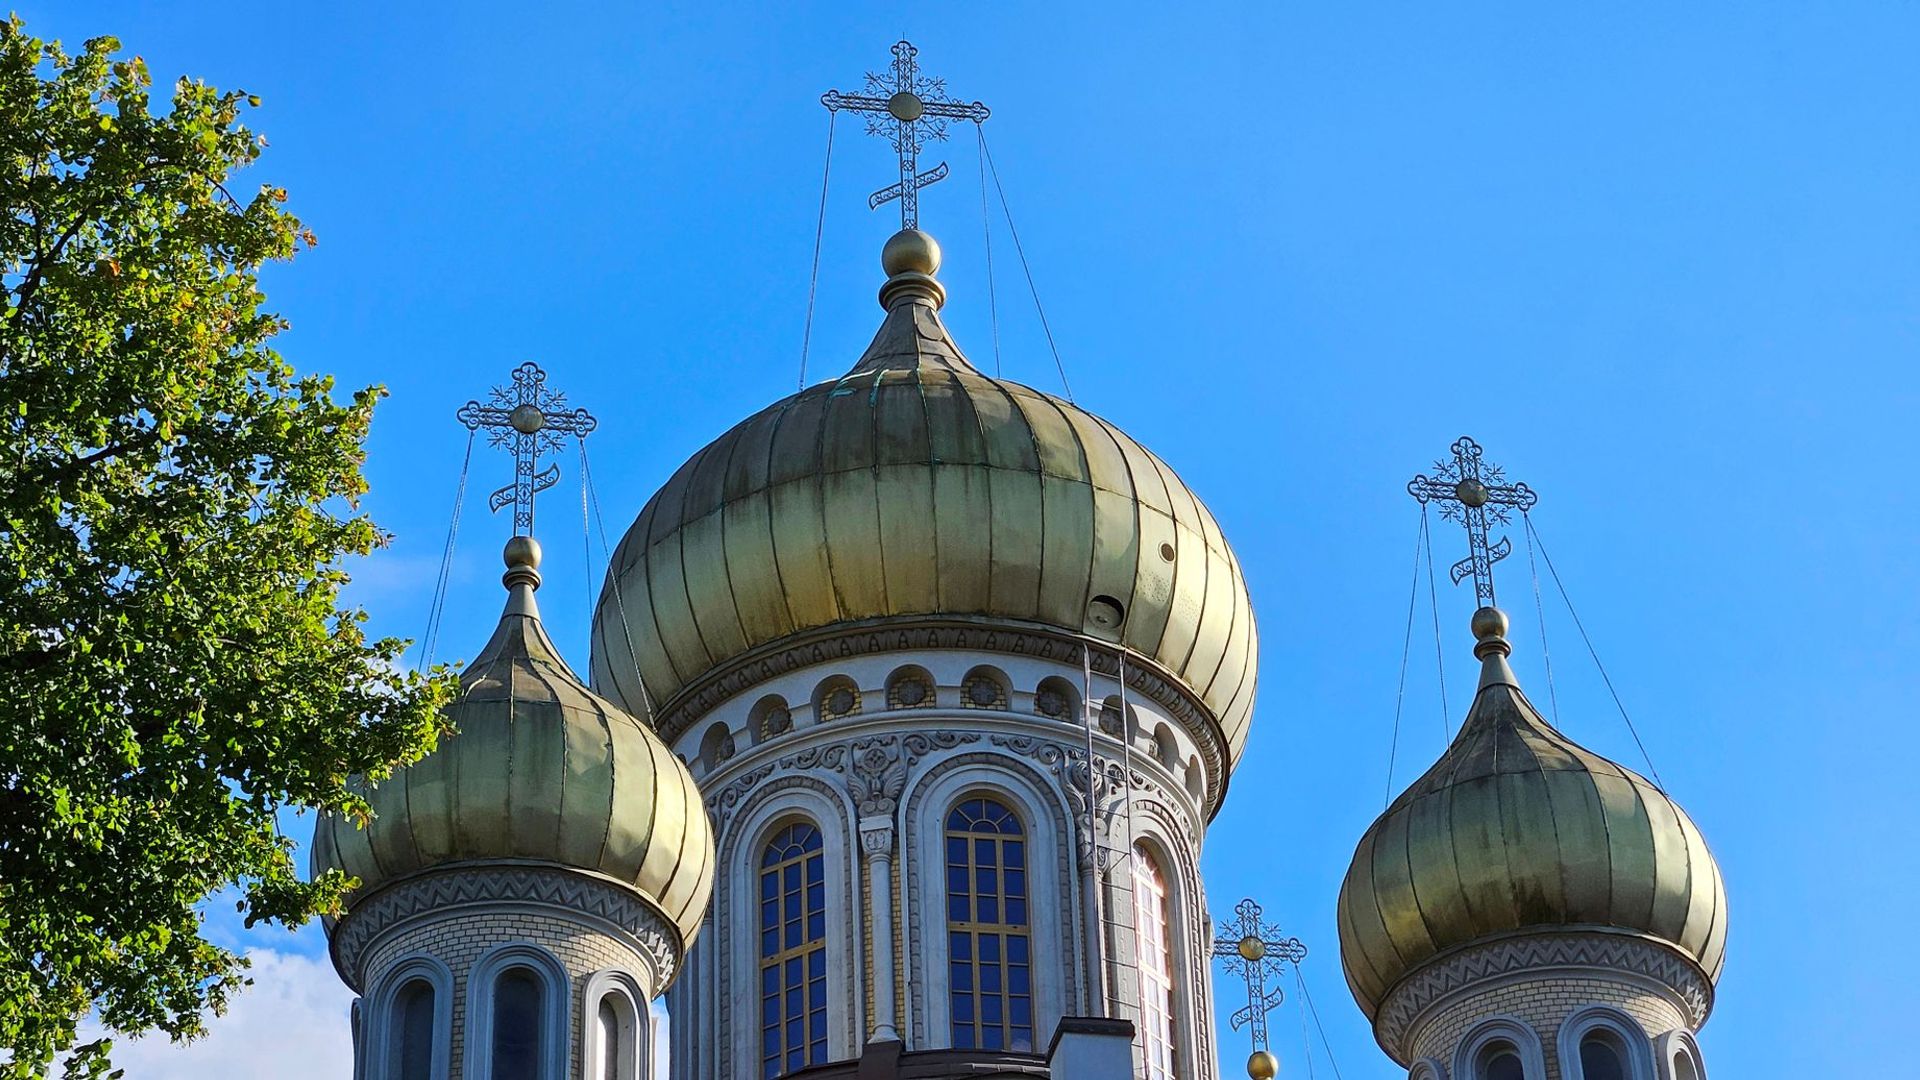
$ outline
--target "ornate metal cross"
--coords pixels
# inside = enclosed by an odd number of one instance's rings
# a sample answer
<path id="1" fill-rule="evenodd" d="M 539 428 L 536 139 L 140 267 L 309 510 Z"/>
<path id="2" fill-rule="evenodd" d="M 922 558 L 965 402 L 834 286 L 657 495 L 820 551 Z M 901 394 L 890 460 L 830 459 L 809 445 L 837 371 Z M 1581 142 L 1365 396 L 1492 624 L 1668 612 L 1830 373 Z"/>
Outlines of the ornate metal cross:
<path id="1" fill-rule="evenodd" d="M 831 111 L 847 110 L 865 116 L 868 134 L 890 137 L 899 159 L 900 181 L 871 194 L 868 205 L 873 209 L 896 199 L 900 202 L 902 229 L 918 228 L 918 190 L 948 176 L 948 166 L 943 162 L 925 172 L 918 171 L 917 157 L 925 142 L 946 140 L 948 120 L 970 120 L 978 124 L 989 118 L 990 110 L 978 100 L 968 105 L 948 96 L 943 79 L 923 78 L 916 63 L 917 49 L 904 39 L 892 46 L 893 60 L 889 74 L 866 73 L 866 94 L 847 94 L 831 89 L 820 100 Z"/>
<path id="2" fill-rule="evenodd" d="M 1236 922 L 1224 924 L 1212 943 L 1212 957 L 1224 959 L 1226 973 L 1244 976 L 1249 1004 L 1230 1015 L 1230 1026 L 1236 1031 L 1251 1023 L 1251 1038 L 1255 1052 L 1267 1050 L 1266 1014 L 1284 1002 L 1284 991 L 1278 987 L 1268 991 L 1266 984 L 1268 974 L 1286 963 L 1298 964 L 1306 956 L 1307 948 L 1296 937 L 1282 937 L 1278 926 L 1262 922 L 1263 908 L 1249 897 L 1235 907 Z"/>
<path id="3" fill-rule="evenodd" d="M 514 535 L 532 536 L 534 495 L 555 485 L 560 473 L 556 464 L 540 470 L 537 463 L 541 452 L 559 452 L 567 435 L 583 439 L 598 423 L 585 409 L 566 409 L 564 395 L 545 388 L 546 373 L 533 362 L 525 362 L 513 371 L 511 387 L 493 387 L 489 404 L 470 401 L 456 412 L 457 419 L 472 432 L 486 427 L 490 445 L 509 448 L 515 457 L 515 481 L 492 492 L 487 502 L 494 513 L 510 504 L 514 505 Z"/>
<path id="4" fill-rule="evenodd" d="M 1501 467 L 1483 462 L 1481 446 L 1465 435 L 1451 445 L 1452 460 L 1435 462 L 1435 476 L 1419 475 L 1408 483 L 1408 492 L 1422 504 L 1439 503 L 1442 518 L 1464 524 L 1468 535 L 1470 555 L 1452 566 L 1449 573 L 1455 586 L 1470 574 L 1474 579 L 1478 606 L 1494 607 L 1492 565 L 1510 555 L 1511 541 L 1504 536 L 1491 545 L 1488 540 L 1488 521 L 1503 525 L 1510 524 L 1509 508 L 1526 513 L 1537 501 L 1537 495 L 1524 483 L 1507 484 Z"/>

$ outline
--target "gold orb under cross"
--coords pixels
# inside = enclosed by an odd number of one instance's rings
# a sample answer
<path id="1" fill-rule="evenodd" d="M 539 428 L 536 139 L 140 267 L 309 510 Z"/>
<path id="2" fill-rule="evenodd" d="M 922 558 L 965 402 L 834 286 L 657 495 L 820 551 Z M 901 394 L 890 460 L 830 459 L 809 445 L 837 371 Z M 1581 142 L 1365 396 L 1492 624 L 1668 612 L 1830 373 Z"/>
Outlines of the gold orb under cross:
<path id="1" fill-rule="evenodd" d="M 924 115 L 924 104 L 918 96 L 909 91 L 900 91 L 891 96 L 887 103 L 887 111 L 897 119 L 904 122 L 915 122 Z"/>
<path id="2" fill-rule="evenodd" d="M 517 431 L 523 434 L 533 434 L 545 427 L 546 419 L 542 411 L 534 404 L 521 404 L 512 410 L 509 417 L 510 424 Z"/>
<path id="3" fill-rule="evenodd" d="M 1258 936 L 1250 934 L 1242 938 L 1237 945 L 1237 952 L 1245 960 L 1251 962 L 1258 962 L 1266 956 L 1266 945 Z"/>
<path id="4" fill-rule="evenodd" d="M 1253 1053 L 1248 1060 L 1247 1070 L 1251 1080 L 1272 1080 L 1278 1075 L 1279 1067 L 1278 1059 L 1269 1051 L 1261 1050 Z"/>
<path id="5" fill-rule="evenodd" d="M 1490 494 L 1484 483 L 1477 479 L 1469 478 L 1459 481 L 1455 486 L 1455 495 L 1466 506 L 1476 508 L 1486 505 L 1490 499 Z"/>

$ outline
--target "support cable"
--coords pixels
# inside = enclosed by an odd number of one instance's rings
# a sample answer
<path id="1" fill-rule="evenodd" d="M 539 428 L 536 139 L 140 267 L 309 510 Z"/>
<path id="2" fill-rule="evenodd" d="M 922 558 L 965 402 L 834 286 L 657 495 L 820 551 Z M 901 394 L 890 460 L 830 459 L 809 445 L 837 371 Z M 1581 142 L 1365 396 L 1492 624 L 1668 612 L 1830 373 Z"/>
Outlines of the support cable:
<path id="1" fill-rule="evenodd" d="M 988 292 L 996 377 L 1002 377 L 1001 347 L 997 315 L 997 294 L 992 253 L 990 219 L 987 196 L 984 134 L 982 126 L 976 122 L 978 158 L 980 173 L 980 189 L 986 269 L 988 282 Z"/>
<path id="2" fill-rule="evenodd" d="M 1012 218 L 1010 208 L 993 159 L 982 129 L 977 128 L 982 152 L 999 197 L 1010 232 L 1035 304 L 1038 316 L 1061 378 L 1064 394 L 1069 402 L 1073 403 L 1074 399 L 1059 351 L 1039 297 L 1029 264 Z"/>
<path id="3" fill-rule="evenodd" d="M 1297 962 L 1294 967 L 1298 986 L 1320 1036 L 1327 1057 L 1337 1080 L 1343 1080 L 1337 1061 L 1310 993 L 1304 980 L 1304 975 Z"/>
<path id="4" fill-rule="evenodd" d="M 614 597 L 624 640 L 633 669 L 634 680 L 639 689 L 646 720 L 651 727 L 656 718 L 654 705 L 641 673 L 619 578 L 612 563 L 612 552 L 608 541 L 596 487 L 593 483 L 584 440 L 578 440 L 581 471 L 607 564 L 606 576 Z"/>
<path id="5" fill-rule="evenodd" d="M 455 549 L 458 529 L 461 519 L 475 433 L 470 430 L 462 462 L 441 563 L 430 603 L 427 627 L 421 638 L 419 669 L 425 670 L 431 667 L 450 579 L 451 564 Z"/>
<path id="6" fill-rule="evenodd" d="M 1523 513 L 1522 517 L 1532 542 L 1538 544 L 1542 560 L 1546 565 L 1574 623 L 1641 754 L 1656 787 L 1664 794 L 1665 786 L 1640 735 L 1611 680 L 1560 578 L 1542 539 L 1538 537 L 1529 515 Z"/>
<path id="7" fill-rule="evenodd" d="M 1530 572 L 1534 597 L 1536 602 L 1536 618 L 1539 630 L 1546 676 L 1549 688 L 1551 714 L 1556 728 L 1560 723 L 1557 702 L 1557 694 L 1548 642 L 1540 584 L 1535 557 L 1535 543 L 1533 531 L 1529 522 L 1526 532 Z"/>
<path id="8" fill-rule="evenodd" d="M 1303 1057 L 1307 1064 L 1308 1080 L 1315 1080 L 1316 1075 L 1307 1023 L 1308 1019 L 1307 1011 L 1304 1007 L 1297 1010 L 1300 1017 Z M 1297 983 L 1300 977 L 1297 964 L 1295 968 Z"/>
<path id="9" fill-rule="evenodd" d="M 1414 622 L 1419 580 L 1424 522 L 1421 534 L 1417 534 L 1416 547 L 1413 558 L 1412 577 L 1403 646 L 1403 653 L 1400 665 L 1386 785 L 1385 805 L 1391 805 L 1398 739 L 1403 709 L 1407 670 L 1409 665 L 1411 637 Z"/>
<path id="10" fill-rule="evenodd" d="M 812 324 L 815 307 L 818 274 L 830 177 L 831 160 L 837 111 L 829 109 L 829 127 L 811 268 L 802 351 L 800 361 L 799 388 L 804 390 L 807 384 L 806 376 Z"/>
<path id="11" fill-rule="evenodd" d="M 1427 573 L 1439 679 L 1440 698 L 1442 707 L 1443 731 L 1448 742 L 1452 739 L 1451 711 L 1447 701 L 1446 679 L 1444 661 L 1444 650 L 1437 607 L 1437 598 L 1428 512 L 1423 503 L 1420 537 L 1426 552 Z"/>

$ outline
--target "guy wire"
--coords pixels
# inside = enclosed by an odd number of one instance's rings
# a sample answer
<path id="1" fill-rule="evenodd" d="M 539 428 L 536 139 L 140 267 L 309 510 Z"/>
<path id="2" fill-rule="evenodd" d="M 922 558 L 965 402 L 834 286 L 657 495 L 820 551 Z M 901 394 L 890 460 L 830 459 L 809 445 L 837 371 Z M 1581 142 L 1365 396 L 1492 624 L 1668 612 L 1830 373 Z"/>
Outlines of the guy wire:
<path id="1" fill-rule="evenodd" d="M 422 636 L 421 645 L 420 669 L 424 670 L 431 667 L 450 577 L 450 569 L 463 507 L 475 432 L 472 428 L 465 448 L 441 563 L 431 601 L 427 627 Z"/>
<path id="2" fill-rule="evenodd" d="M 830 176 L 831 161 L 837 112 L 829 109 L 829 127 L 811 268 L 799 378 L 799 389 L 805 389 L 808 355 L 810 348 L 811 326 L 815 308 L 818 273 Z"/>
<path id="3" fill-rule="evenodd" d="M 1557 697 L 1549 648 L 1539 579 L 1535 557 L 1534 533 L 1529 519 L 1526 528 L 1530 572 L 1534 596 L 1536 601 L 1536 615 L 1542 646 L 1544 666 L 1549 688 L 1551 714 L 1556 728 L 1560 722 L 1557 706 Z M 1527 517 L 1526 511 L 1522 511 L 1523 518 Z"/>
<path id="4" fill-rule="evenodd" d="M 1422 504 L 1421 539 L 1426 551 L 1427 573 L 1438 669 L 1444 733 L 1449 743 L 1452 737 L 1451 712 L 1447 699 L 1443 641 L 1437 607 L 1437 594 L 1433 565 L 1432 548 L 1427 507 Z"/>
<path id="5" fill-rule="evenodd" d="M 606 577 L 615 599 L 624 640 L 633 668 L 634 680 L 639 689 L 647 720 L 651 725 L 655 718 L 654 705 L 639 668 L 639 663 L 630 628 L 619 577 L 614 570 L 596 486 L 592 480 L 584 440 L 579 440 L 579 448 L 582 474 L 607 563 Z"/>
<path id="6" fill-rule="evenodd" d="M 994 350 L 996 378 L 1002 377 L 1001 347 L 997 316 L 997 294 L 992 255 L 990 219 L 987 196 L 984 139 L 982 126 L 976 122 L 977 148 L 977 158 L 980 170 L 980 188 L 985 256 L 992 337 Z"/>
<path id="7" fill-rule="evenodd" d="M 1384 805 L 1390 805 L 1392 799 L 1394 774 L 1397 757 L 1397 743 L 1403 708 L 1406 676 L 1409 664 L 1411 636 L 1414 620 L 1419 579 L 1422 544 L 1421 534 L 1417 534 L 1413 563 L 1409 602 L 1397 690 Z"/>
<path id="8" fill-rule="evenodd" d="M 1543 539 L 1538 537 L 1529 515 L 1522 514 L 1525 527 L 1539 546 L 1541 559 L 1545 562 L 1574 623 L 1642 756 L 1656 787 L 1664 794 L 1664 784 L 1640 735 L 1611 680 L 1559 576 Z"/>
<path id="9" fill-rule="evenodd" d="M 1035 304 L 1037 313 L 1059 373 L 1067 400 L 1072 403 L 1074 399 L 1059 351 L 1046 316 L 1020 239 L 989 147 L 984 137 L 983 129 L 976 126 L 981 149 L 1001 202 L 1011 235 Z"/>

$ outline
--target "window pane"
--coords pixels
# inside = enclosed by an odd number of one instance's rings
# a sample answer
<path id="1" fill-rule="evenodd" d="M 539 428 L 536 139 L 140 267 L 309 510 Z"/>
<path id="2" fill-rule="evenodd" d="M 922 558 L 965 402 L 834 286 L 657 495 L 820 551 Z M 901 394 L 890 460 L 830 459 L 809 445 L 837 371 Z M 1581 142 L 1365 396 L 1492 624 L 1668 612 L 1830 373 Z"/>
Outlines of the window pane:
<path id="1" fill-rule="evenodd" d="M 1582 1040 L 1579 1053 L 1584 1080 L 1626 1080 L 1624 1063 L 1614 1045 L 1604 1037 L 1591 1035 Z"/>
<path id="2" fill-rule="evenodd" d="M 762 895 L 776 906 L 776 928 L 762 936 L 762 1076 L 769 1079 L 826 1060 L 825 896 L 823 842 L 818 828 L 801 821 L 785 828 L 770 839 L 762 861 Z"/>
<path id="3" fill-rule="evenodd" d="M 539 1076 L 539 1046 L 541 1039 L 541 1009 L 542 987 L 533 972 L 525 968 L 512 968 L 500 975 L 494 989 L 492 1042 L 492 1075 L 503 1080 L 536 1080 Z"/>
<path id="4" fill-rule="evenodd" d="M 396 1080 L 426 1080 L 430 1079 L 434 1036 L 434 993 L 430 984 L 417 978 L 404 986 L 394 1000 L 394 1014 L 391 1021 L 396 1032 L 389 1071 Z"/>
<path id="5" fill-rule="evenodd" d="M 947 868 L 951 1046 L 962 1049 L 1003 1049 L 1016 1045 L 1032 1046 L 1031 990 L 1028 957 L 1025 849 L 1020 821 L 1008 807 L 990 798 L 970 798 L 956 805 L 947 818 Z"/>
<path id="6" fill-rule="evenodd" d="M 1518 1055 L 1509 1049 L 1501 1049 L 1488 1056 L 1485 1071 L 1485 1080 L 1526 1080 L 1524 1069 Z"/>
<path id="7" fill-rule="evenodd" d="M 1165 878 L 1150 850 L 1136 845 L 1133 856 L 1137 957 L 1141 988 L 1140 1037 L 1146 1080 L 1172 1080 L 1179 1075 L 1177 1045 L 1174 1037 L 1175 987 L 1168 891 Z"/>

